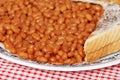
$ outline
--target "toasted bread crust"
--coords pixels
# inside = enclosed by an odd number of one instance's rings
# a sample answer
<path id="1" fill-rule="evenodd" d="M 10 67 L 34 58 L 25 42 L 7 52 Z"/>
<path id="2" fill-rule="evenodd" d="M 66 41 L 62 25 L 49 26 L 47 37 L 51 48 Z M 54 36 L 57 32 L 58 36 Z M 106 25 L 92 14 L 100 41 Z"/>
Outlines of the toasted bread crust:
<path id="1" fill-rule="evenodd" d="M 97 60 L 109 54 L 111 54 L 120 50 L 120 39 L 118 40 L 103 47 L 98 50 L 97 50 L 93 52 L 87 53 L 86 56 L 85 61 L 88 62 L 92 62 Z"/>
<path id="2" fill-rule="evenodd" d="M 95 3 L 94 2 L 98 2 L 98 1 L 104 1 L 104 2 L 112 2 L 117 4 L 120 4 L 120 0 L 85 0 L 86 1 Z M 73 0 L 73 1 L 84 1 L 84 0 Z M 94 2 L 93 1 L 94 1 Z"/>
<path id="3" fill-rule="evenodd" d="M 120 4 L 120 0 L 105 0 L 107 1 L 115 3 Z"/>
<path id="4" fill-rule="evenodd" d="M 95 51 L 98 50 L 103 47 L 109 44 L 114 42 L 115 41 L 119 40 L 120 38 L 120 25 L 118 25 L 115 27 L 110 29 L 109 27 L 110 30 L 105 30 L 104 32 L 104 30 L 100 32 L 99 31 L 90 35 L 93 35 L 89 37 L 85 43 L 84 48 L 85 53 L 87 54 Z"/>
<path id="5" fill-rule="evenodd" d="M 84 47 L 85 55 L 86 53 L 85 61 L 88 62 L 92 62 L 97 60 L 101 58 L 102 57 L 107 56 L 105 55 L 111 54 L 115 52 L 120 51 L 120 26 L 118 23 L 117 25 L 113 27 L 109 27 L 108 29 L 100 31 L 99 30 L 94 33 L 94 32 L 92 33 L 90 37 L 89 37 L 85 43 Z"/>

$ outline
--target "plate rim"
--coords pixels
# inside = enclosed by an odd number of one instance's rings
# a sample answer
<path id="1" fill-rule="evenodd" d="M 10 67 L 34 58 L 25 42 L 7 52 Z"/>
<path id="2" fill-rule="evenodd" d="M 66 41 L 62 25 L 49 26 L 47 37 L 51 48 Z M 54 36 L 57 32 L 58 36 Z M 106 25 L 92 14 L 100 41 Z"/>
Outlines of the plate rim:
<path id="1" fill-rule="evenodd" d="M 44 70 L 48 70 L 61 71 L 83 71 L 88 70 L 99 69 L 103 68 L 108 67 L 119 64 L 120 62 L 119 60 L 120 60 L 120 59 L 115 60 L 113 60 L 113 61 L 101 64 L 98 64 L 98 66 L 94 65 L 84 66 L 80 67 L 82 66 L 71 67 L 67 67 L 69 66 L 65 67 L 57 66 L 58 67 L 54 66 L 52 66 L 37 64 L 33 63 L 31 66 L 31 62 L 27 61 L 20 60 L 12 57 L 11 56 L 0 53 L 0 57 L 14 63 L 20 64 L 21 65 L 30 67 Z"/>

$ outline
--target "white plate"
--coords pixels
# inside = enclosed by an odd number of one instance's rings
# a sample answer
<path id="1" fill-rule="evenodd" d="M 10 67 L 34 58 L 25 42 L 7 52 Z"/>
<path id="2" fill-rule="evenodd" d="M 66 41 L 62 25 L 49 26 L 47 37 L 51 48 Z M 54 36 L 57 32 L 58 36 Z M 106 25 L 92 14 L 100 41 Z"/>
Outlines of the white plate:
<path id="1" fill-rule="evenodd" d="M 47 70 L 51 70 L 64 71 L 75 71 L 88 70 L 97 69 L 110 66 L 115 65 L 120 63 L 120 52 L 118 52 L 103 58 L 102 59 L 92 63 L 87 64 L 89 63 L 78 64 L 70 65 L 54 65 L 42 63 L 38 63 L 34 61 L 30 61 L 23 59 L 20 58 L 10 53 L 1 47 L 0 48 L 0 57 L 10 61 L 16 63 L 27 66 L 35 68 L 43 69 Z"/>

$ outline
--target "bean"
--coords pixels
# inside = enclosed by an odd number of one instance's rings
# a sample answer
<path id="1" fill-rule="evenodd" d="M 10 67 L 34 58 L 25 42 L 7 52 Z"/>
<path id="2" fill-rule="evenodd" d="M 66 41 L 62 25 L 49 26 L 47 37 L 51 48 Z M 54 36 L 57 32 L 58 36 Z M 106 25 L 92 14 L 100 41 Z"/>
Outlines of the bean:
<path id="1" fill-rule="evenodd" d="M 39 62 L 47 62 L 49 60 L 47 58 L 43 57 L 38 57 L 35 59 Z"/>
<path id="2" fill-rule="evenodd" d="M 85 7 L 89 9 L 91 7 L 90 3 L 86 3 L 85 6 Z"/>
<path id="3" fill-rule="evenodd" d="M 9 48 L 10 52 L 16 54 L 16 49 L 14 47 L 10 47 L 12 48 Z"/>
<path id="4" fill-rule="evenodd" d="M 67 43 L 63 43 L 62 48 L 64 52 L 68 52 L 70 48 L 69 47 Z"/>
<path id="5" fill-rule="evenodd" d="M 76 56 L 77 63 L 82 63 L 82 57 L 79 55 Z"/>
<path id="6" fill-rule="evenodd" d="M 33 54 L 34 52 L 34 45 L 29 45 L 28 48 L 28 52 L 27 50 L 28 54 Z"/>
<path id="7" fill-rule="evenodd" d="M 75 40 L 71 47 L 71 51 L 74 51 L 75 50 L 77 46 L 77 42 Z"/>
<path id="8" fill-rule="evenodd" d="M 55 52 L 53 53 L 58 53 L 59 49 L 60 51 L 61 46 L 59 45 L 57 45 L 55 46 L 53 51 Z"/>
<path id="9" fill-rule="evenodd" d="M 62 39 L 58 39 L 60 40 L 56 41 L 57 46 L 58 45 L 62 45 L 64 41 Z"/>
<path id="10" fill-rule="evenodd" d="M 19 44 L 17 43 L 22 42 L 22 38 L 19 34 L 19 37 L 18 35 L 14 41 L 14 45 Z"/>
<path id="11" fill-rule="evenodd" d="M 10 41 L 6 40 L 4 43 L 6 49 L 12 48 L 11 47 L 12 45 Z"/>
<path id="12" fill-rule="evenodd" d="M 97 5 L 93 6 L 95 10 L 101 10 L 101 6 Z"/>
<path id="13" fill-rule="evenodd" d="M 36 30 L 35 27 L 30 27 L 30 32 L 29 30 L 28 34 L 32 34 L 35 33 Z"/>
<path id="14" fill-rule="evenodd" d="M 3 25 L 1 23 L 0 27 L 0 31 L 1 33 L 4 29 Z"/>
<path id="15" fill-rule="evenodd" d="M 55 57 L 51 57 L 50 60 L 50 62 L 56 62 L 57 59 Z"/>
<path id="16" fill-rule="evenodd" d="M 0 35 L 0 41 L 4 42 L 5 41 L 5 37 L 1 34 Z"/>
<path id="17" fill-rule="evenodd" d="M 67 52 L 66 54 L 65 52 L 62 56 L 63 61 L 64 60 L 68 58 Z"/>
<path id="18" fill-rule="evenodd" d="M 13 33 L 13 31 L 12 30 L 8 30 L 7 33 L 8 35 L 12 35 Z"/>
<path id="19" fill-rule="evenodd" d="M 15 45 L 15 48 L 21 48 L 22 46 L 22 42 L 18 43 Z"/>
<path id="20" fill-rule="evenodd" d="M 18 55 L 23 58 L 27 59 L 28 58 L 28 54 L 24 52 L 19 52 Z"/>
<path id="21" fill-rule="evenodd" d="M 58 55 L 60 56 L 63 56 L 64 54 L 64 52 L 62 51 L 58 51 Z"/>
<path id="22" fill-rule="evenodd" d="M 66 10 L 67 9 L 66 5 L 62 5 L 64 6 L 61 6 L 61 10 L 62 12 Z"/>
<path id="23" fill-rule="evenodd" d="M 63 62 L 66 64 L 70 64 L 71 63 L 71 59 L 67 59 Z"/>
<path id="24" fill-rule="evenodd" d="M 11 43 L 12 41 L 12 43 L 15 42 L 16 38 L 15 35 L 12 34 L 12 36 L 11 34 L 9 39 Z"/>
<path id="25" fill-rule="evenodd" d="M 24 39 L 25 39 L 27 35 L 23 32 L 21 32 L 20 36 Z"/>
<path id="26" fill-rule="evenodd" d="M 11 30 L 16 33 L 19 33 L 20 31 L 21 30 L 17 27 L 13 26 L 11 26 Z"/>
<path id="27" fill-rule="evenodd" d="M 74 39 L 74 35 L 68 35 L 67 37 L 66 35 L 66 39 L 68 42 L 72 42 Z"/>
<path id="28" fill-rule="evenodd" d="M 34 60 L 34 56 L 32 54 L 28 54 L 28 59 L 33 60 Z"/>
<path id="29" fill-rule="evenodd" d="M 56 55 L 56 59 L 59 60 L 62 58 L 58 55 Z"/>
<path id="30" fill-rule="evenodd" d="M 43 56 L 48 59 L 52 56 L 49 55 L 52 55 L 47 53 Z"/>
<path id="31" fill-rule="evenodd" d="M 58 23 L 61 24 L 64 22 L 64 18 L 62 17 L 58 19 Z"/>
<path id="32" fill-rule="evenodd" d="M 36 51 L 35 53 L 35 57 L 39 57 L 37 56 L 41 57 L 44 56 L 43 52 L 39 51 Z"/>
<path id="33" fill-rule="evenodd" d="M 73 57 L 74 56 L 74 52 L 69 52 L 68 55 L 68 57 Z"/>
<path id="34" fill-rule="evenodd" d="M 78 63 L 81 63 L 82 62 L 82 58 L 76 50 L 74 53 L 74 55 Z"/>
<path id="35" fill-rule="evenodd" d="M 86 17 L 90 22 L 92 19 L 92 15 L 88 13 L 86 13 Z"/>
<path id="36" fill-rule="evenodd" d="M 53 48 L 49 46 L 47 46 L 43 48 L 43 51 L 46 53 L 52 53 L 53 52 Z"/>
<path id="37" fill-rule="evenodd" d="M 36 52 L 40 50 L 40 46 L 41 42 L 35 42 L 34 47 L 34 49 Z"/>
<path id="38" fill-rule="evenodd" d="M 39 41 L 40 39 L 40 38 L 39 34 L 35 33 L 33 33 L 32 36 L 35 40 Z"/>
<path id="39" fill-rule="evenodd" d="M 22 32 L 27 33 L 29 29 L 30 28 L 26 26 L 22 26 L 23 28 L 22 27 Z"/>

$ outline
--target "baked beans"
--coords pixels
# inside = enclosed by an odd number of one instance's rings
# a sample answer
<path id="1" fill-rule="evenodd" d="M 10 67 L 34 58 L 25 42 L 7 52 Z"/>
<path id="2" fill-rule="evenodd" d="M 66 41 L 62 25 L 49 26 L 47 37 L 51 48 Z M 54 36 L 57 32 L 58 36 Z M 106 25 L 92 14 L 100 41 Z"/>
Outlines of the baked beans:
<path id="1" fill-rule="evenodd" d="M 55 64 L 69 64 L 80 63 L 84 61 L 85 54 L 84 53 L 84 49 L 83 47 L 86 40 L 93 30 L 95 29 L 97 22 L 103 13 L 103 9 L 100 5 L 81 2 L 74 2 L 70 0 L 0 0 L 0 41 L 4 44 L 5 48 L 9 50 L 13 53 L 23 58 L 40 62 Z"/>

